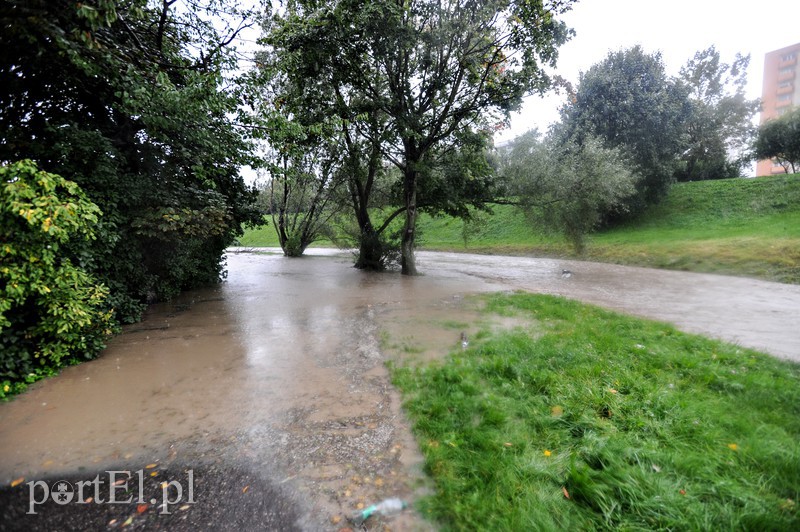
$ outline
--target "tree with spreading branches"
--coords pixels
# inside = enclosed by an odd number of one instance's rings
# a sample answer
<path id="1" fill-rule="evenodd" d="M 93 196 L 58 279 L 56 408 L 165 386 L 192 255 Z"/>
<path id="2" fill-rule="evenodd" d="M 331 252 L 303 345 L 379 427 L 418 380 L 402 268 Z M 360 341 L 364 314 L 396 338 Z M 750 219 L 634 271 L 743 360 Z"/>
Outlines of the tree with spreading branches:
<path id="1" fill-rule="evenodd" d="M 358 134 L 367 140 L 368 150 L 377 146 L 381 160 L 388 161 L 399 170 L 400 212 L 405 216 L 401 238 L 401 273 L 412 275 L 418 273 L 414 253 L 418 212 L 468 212 L 467 204 L 482 202 L 460 193 L 488 186 L 484 160 L 474 167 L 476 151 L 485 153 L 491 133 L 518 107 L 524 95 L 547 90 L 552 83 L 542 66 L 555 64 L 558 46 L 565 42 L 571 33 L 557 17 L 569 8 L 572 0 L 528 1 L 492 1 L 458 0 L 440 3 L 428 0 L 335 1 L 293 1 L 292 8 L 273 20 L 267 41 L 289 64 L 296 83 L 310 91 L 323 89 L 345 120 L 365 118 L 364 104 L 386 127 L 359 127 Z M 458 160 L 459 178 L 468 187 L 458 187 L 446 181 L 456 175 L 446 167 Z"/>

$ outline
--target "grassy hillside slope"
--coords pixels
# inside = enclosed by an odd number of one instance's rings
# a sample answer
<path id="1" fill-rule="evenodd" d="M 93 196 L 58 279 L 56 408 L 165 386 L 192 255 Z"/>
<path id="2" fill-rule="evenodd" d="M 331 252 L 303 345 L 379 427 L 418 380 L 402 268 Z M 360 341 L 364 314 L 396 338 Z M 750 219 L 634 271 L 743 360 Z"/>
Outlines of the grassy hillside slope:
<path id="1" fill-rule="evenodd" d="M 623 226 L 599 232 L 590 237 L 584 259 L 683 270 L 749 276 L 776 281 L 800 284 L 800 175 L 782 176 L 675 184 L 665 201 Z M 463 222 L 451 218 L 422 216 L 420 220 L 420 245 L 422 249 L 571 257 L 576 257 L 570 246 L 558 235 L 548 235 L 538 231 L 515 207 L 499 206 L 480 223 L 467 226 L 467 239 L 465 245 Z M 272 226 L 246 232 L 241 241 L 243 246 L 276 246 L 277 242 Z"/>

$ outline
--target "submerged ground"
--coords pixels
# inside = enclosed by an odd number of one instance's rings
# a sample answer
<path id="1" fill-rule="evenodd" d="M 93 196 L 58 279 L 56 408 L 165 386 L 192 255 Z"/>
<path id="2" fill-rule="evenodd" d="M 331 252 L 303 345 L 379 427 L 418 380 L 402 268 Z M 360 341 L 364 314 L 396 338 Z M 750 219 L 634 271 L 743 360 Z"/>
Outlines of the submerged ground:
<path id="1" fill-rule="evenodd" d="M 261 503 L 252 523 L 266 523 L 268 514 L 280 513 L 280 519 L 305 529 L 343 528 L 347 516 L 362 506 L 393 495 L 412 500 L 429 489 L 421 472 L 421 459 L 384 365 L 387 351 L 406 357 L 438 357 L 459 346 L 463 325 L 478 319 L 478 310 L 465 299 L 468 294 L 491 291 L 524 290 L 563 295 L 637 315 L 671 322 L 678 327 L 758 349 L 783 358 L 800 359 L 800 337 L 797 333 L 800 287 L 746 279 L 566 261 L 421 252 L 418 265 L 425 275 L 411 279 L 394 273 L 372 274 L 354 270 L 350 255 L 319 250 L 316 256 L 290 260 L 278 254 L 229 253 L 229 280 L 217 287 L 185 294 L 176 301 L 151 308 L 144 320 L 113 340 L 100 359 L 67 369 L 0 408 L 0 477 L 5 485 L 23 478 L 12 495 L 24 503 L 30 480 L 89 477 L 111 468 L 136 470 L 148 466 L 148 479 L 185 478 L 188 468 L 206 480 L 202 499 L 167 518 L 157 515 L 157 506 L 87 505 L 99 525 L 143 524 L 194 527 L 239 514 L 222 510 Z M 33 527 L 58 517 L 65 507 L 51 503 L 22 522 L 17 520 L 28 508 L 5 508 L 0 528 Z M 396 529 L 422 529 L 431 526 L 410 510 L 387 522 Z M 501 320 L 492 326 L 507 327 Z"/>

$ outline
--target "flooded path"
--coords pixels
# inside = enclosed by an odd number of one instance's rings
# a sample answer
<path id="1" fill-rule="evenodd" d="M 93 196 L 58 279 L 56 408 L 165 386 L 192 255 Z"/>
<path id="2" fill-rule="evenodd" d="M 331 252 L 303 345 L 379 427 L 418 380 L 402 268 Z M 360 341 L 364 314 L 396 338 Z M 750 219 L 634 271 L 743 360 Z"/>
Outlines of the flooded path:
<path id="1" fill-rule="evenodd" d="M 800 287 L 745 279 L 556 260 L 423 252 L 417 256 L 422 277 L 408 278 L 394 273 L 372 274 L 354 270 L 350 255 L 319 250 L 309 257 L 291 260 L 276 254 L 229 253 L 229 280 L 216 287 L 187 293 L 171 303 L 152 306 L 143 322 L 129 327 L 111 343 L 100 359 L 64 370 L 59 376 L 34 385 L 28 392 L 0 408 L 0 482 L 24 476 L 28 479 L 136 464 L 200 464 L 219 460 L 247 465 L 301 505 L 304 516 L 298 525 L 307 529 L 338 529 L 357 507 L 392 495 L 412 499 L 427 489 L 421 470 L 421 458 L 404 418 L 384 364 L 388 352 L 438 357 L 459 345 L 459 324 L 472 322 L 479 314 L 463 297 L 470 293 L 518 289 L 563 295 L 638 315 L 671 322 L 684 330 L 706 334 L 800 361 Z M 412 512 L 405 512 L 388 523 L 398 531 L 429 527 Z"/>
<path id="2" fill-rule="evenodd" d="M 420 270 L 437 275 L 473 278 L 485 281 L 489 286 L 560 295 L 638 316 L 672 323 L 683 331 L 701 334 L 762 351 L 783 358 L 800 362 L 800 286 L 783 284 L 744 278 L 634 267 L 610 264 L 562 260 L 431 252 L 420 252 L 418 261 Z M 572 274 L 566 279 L 562 274 L 563 270 L 569 270 Z"/>

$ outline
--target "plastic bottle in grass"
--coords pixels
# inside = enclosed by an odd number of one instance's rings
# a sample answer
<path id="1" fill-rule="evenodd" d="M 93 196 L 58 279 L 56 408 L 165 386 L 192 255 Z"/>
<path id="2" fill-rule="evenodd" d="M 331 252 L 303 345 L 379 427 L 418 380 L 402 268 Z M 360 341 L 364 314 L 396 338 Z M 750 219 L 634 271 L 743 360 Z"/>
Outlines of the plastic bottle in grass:
<path id="1" fill-rule="evenodd" d="M 400 512 L 408 506 L 407 503 L 398 498 L 390 498 L 384 500 L 377 504 L 368 507 L 354 514 L 351 520 L 357 526 L 361 524 L 373 515 L 379 515 L 386 516 Z"/>

